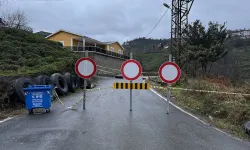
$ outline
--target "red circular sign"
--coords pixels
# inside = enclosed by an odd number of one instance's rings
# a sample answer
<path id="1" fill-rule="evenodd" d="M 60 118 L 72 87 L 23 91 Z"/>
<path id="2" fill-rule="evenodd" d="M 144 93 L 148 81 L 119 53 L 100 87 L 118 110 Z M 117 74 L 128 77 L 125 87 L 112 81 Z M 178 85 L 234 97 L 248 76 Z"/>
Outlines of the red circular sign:
<path id="1" fill-rule="evenodd" d="M 122 64 L 121 68 L 121 72 L 123 77 L 127 80 L 132 81 L 138 79 L 142 73 L 142 68 L 139 62 L 135 60 L 131 59 L 126 61 Z"/>
<path id="2" fill-rule="evenodd" d="M 96 64 L 94 60 L 88 57 L 85 57 L 78 59 L 75 65 L 75 71 L 78 76 L 84 79 L 88 79 L 94 76 L 97 70 Z"/>
<path id="3" fill-rule="evenodd" d="M 171 84 L 177 81 L 177 79 L 178 81 L 181 75 L 181 71 L 180 68 L 176 63 L 172 62 L 167 62 L 163 63 L 160 67 L 158 73 L 161 80 L 168 84 Z"/>

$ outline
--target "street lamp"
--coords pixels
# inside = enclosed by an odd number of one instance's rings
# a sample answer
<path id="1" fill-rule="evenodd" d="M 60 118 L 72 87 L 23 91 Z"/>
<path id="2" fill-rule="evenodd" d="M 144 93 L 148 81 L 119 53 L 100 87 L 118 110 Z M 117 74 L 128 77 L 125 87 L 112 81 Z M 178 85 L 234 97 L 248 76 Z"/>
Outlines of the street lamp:
<path id="1" fill-rule="evenodd" d="M 169 57 L 169 61 L 172 61 L 172 40 L 171 38 L 171 43 Z M 164 6 L 169 9 L 172 10 L 172 9 L 167 3 L 163 3 Z M 172 28 L 171 30 L 171 37 L 172 35 Z M 172 23 L 172 19 L 171 22 Z M 172 26 L 172 24 L 170 25 Z"/>
<path id="2" fill-rule="evenodd" d="M 163 5 L 169 9 L 171 9 L 171 8 L 167 3 L 163 3 Z"/>

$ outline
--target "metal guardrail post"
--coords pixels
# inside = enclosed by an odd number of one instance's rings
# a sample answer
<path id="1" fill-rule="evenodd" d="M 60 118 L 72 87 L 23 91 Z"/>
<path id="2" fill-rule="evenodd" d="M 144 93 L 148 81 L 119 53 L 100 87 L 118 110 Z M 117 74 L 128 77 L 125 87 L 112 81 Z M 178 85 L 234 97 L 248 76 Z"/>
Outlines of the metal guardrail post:
<path id="1" fill-rule="evenodd" d="M 114 52 L 104 49 L 98 47 L 88 46 L 68 46 L 63 48 L 66 48 L 73 51 L 77 52 L 81 52 L 90 51 L 101 53 L 109 56 L 113 56 L 118 58 L 129 59 L 131 58 L 129 56 Z"/>

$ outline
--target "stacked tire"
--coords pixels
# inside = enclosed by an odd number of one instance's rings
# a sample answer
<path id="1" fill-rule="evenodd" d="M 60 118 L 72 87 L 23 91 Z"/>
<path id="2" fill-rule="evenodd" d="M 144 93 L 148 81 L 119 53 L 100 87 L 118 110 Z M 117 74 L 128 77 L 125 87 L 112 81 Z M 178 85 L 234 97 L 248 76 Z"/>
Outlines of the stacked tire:
<path id="1" fill-rule="evenodd" d="M 36 77 L 32 80 L 31 78 L 25 77 L 20 78 L 13 81 L 12 83 L 13 89 L 13 93 L 15 93 L 9 96 L 14 97 L 15 101 L 25 104 L 25 96 L 23 88 L 25 88 L 29 86 L 30 85 L 51 85 L 56 88 L 55 89 L 58 95 L 65 95 L 69 92 L 75 92 L 77 88 L 82 87 L 83 87 L 83 80 L 79 78 L 79 77 L 75 75 L 71 75 L 70 73 L 65 73 L 62 75 L 59 73 L 55 73 L 50 76 L 50 77 L 46 75 L 40 75 Z M 92 88 L 93 86 L 91 80 L 87 80 L 87 88 Z"/>
<path id="2" fill-rule="evenodd" d="M 247 135 L 248 134 L 250 137 L 250 121 L 249 121 L 244 124 L 244 128 Z"/>
<path id="3" fill-rule="evenodd" d="M 41 75 L 37 77 L 34 79 L 34 82 L 38 85 L 51 85 L 52 83 L 49 76 L 45 75 Z"/>
<path id="4" fill-rule="evenodd" d="M 65 73 L 63 76 L 63 77 L 65 80 L 67 84 L 69 92 L 70 91 L 71 92 L 75 92 L 77 85 L 77 81 L 76 76 L 72 75 L 69 73 Z"/>
<path id="5" fill-rule="evenodd" d="M 53 86 L 55 87 L 56 91 L 59 95 L 66 95 L 68 92 L 68 86 L 67 82 L 63 76 L 59 73 L 54 73 L 56 74 L 52 74 L 50 78 L 51 81 Z"/>
<path id="6" fill-rule="evenodd" d="M 17 98 L 17 101 L 22 103 L 25 104 L 25 96 L 23 88 L 25 88 L 29 86 L 30 85 L 35 85 L 35 84 L 30 78 L 22 77 L 24 78 L 20 78 L 14 81 L 13 83 L 15 94 Z"/>
<path id="7" fill-rule="evenodd" d="M 93 82 L 89 79 L 85 80 L 84 79 L 80 79 L 80 87 L 83 88 L 84 87 L 84 83 L 86 80 L 87 84 L 86 82 L 86 88 L 89 89 L 93 88 L 94 86 Z"/>

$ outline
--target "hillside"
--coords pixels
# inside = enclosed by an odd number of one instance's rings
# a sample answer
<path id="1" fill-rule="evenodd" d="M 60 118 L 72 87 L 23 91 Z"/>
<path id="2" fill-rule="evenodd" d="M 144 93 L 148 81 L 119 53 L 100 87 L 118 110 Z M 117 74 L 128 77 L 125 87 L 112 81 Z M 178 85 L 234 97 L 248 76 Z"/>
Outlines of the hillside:
<path id="1" fill-rule="evenodd" d="M 150 52 L 154 52 L 159 50 L 163 50 L 165 48 L 170 44 L 170 40 L 168 39 L 154 39 L 148 38 L 150 39 L 142 38 L 136 38 L 136 39 L 129 41 L 123 43 L 124 48 L 125 48 L 127 53 L 133 52 L 134 54 L 141 53 Z"/>
<path id="2" fill-rule="evenodd" d="M 134 55 L 133 58 L 139 61 L 143 68 L 143 72 L 155 72 L 157 71 L 159 66 L 164 62 L 165 62 L 168 57 L 166 54 L 167 54 L 167 50 L 163 50 L 161 51 L 157 51 L 153 53 L 139 53 Z"/>
<path id="3" fill-rule="evenodd" d="M 241 78 L 246 79 L 250 79 L 250 39 L 239 39 L 235 38 L 230 40 L 226 44 L 226 48 L 230 51 L 226 57 L 221 59 L 213 64 L 210 73 L 217 75 L 221 75 L 232 78 L 236 79 Z M 143 66 L 143 71 L 147 72 L 152 71 L 157 71 L 159 67 L 164 61 L 168 60 L 168 50 L 167 46 L 170 44 L 170 40 L 150 39 L 139 38 L 126 42 L 123 45 L 128 53 L 132 51 L 134 55 L 134 58 L 138 60 Z M 162 42 L 164 46 L 158 47 L 153 50 L 153 45 L 161 45 Z"/>
<path id="4" fill-rule="evenodd" d="M 168 45 L 170 44 L 170 40 L 168 39 L 150 39 L 142 38 L 139 38 L 123 43 L 123 45 L 126 50 L 127 55 L 129 55 L 130 52 L 133 52 L 133 58 L 138 60 L 141 64 L 143 66 L 143 70 L 144 72 L 157 71 L 159 66 L 168 58 L 167 53 L 168 55 Z"/>
<path id="5" fill-rule="evenodd" d="M 60 43 L 49 41 L 35 34 L 25 31 L 16 29 L 4 28 L 0 28 L 0 76 L 17 76 L 28 75 L 45 74 L 49 74 L 55 72 L 60 72 L 65 69 L 71 68 L 74 61 L 77 57 L 73 53 L 65 49 L 63 49 Z"/>

